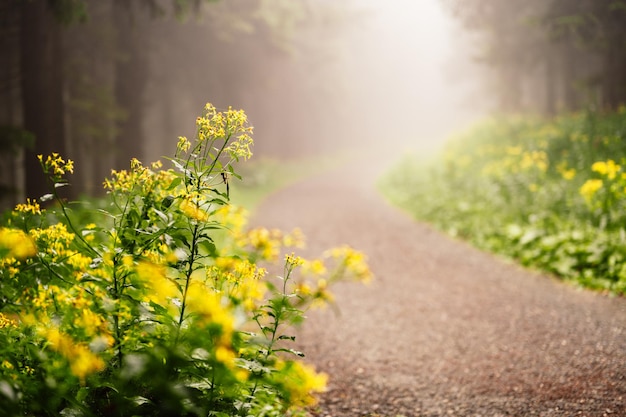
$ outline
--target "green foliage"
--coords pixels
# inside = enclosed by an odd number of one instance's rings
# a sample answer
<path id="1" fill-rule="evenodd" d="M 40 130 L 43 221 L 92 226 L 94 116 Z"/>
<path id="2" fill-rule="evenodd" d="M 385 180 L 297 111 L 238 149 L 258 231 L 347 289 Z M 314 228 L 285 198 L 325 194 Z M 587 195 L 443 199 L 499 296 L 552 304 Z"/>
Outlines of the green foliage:
<path id="1" fill-rule="evenodd" d="M 15 154 L 21 149 L 27 149 L 32 148 L 34 141 L 34 135 L 31 133 L 21 128 L 3 125 L 0 128 L 0 154 Z"/>
<path id="2" fill-rule="evenodd" d="M 30 132 L 18 127 L 5 125 L 0 125 L 0 161 L 7 161 L 13 155 L 17 155 L 21 149 L 31 149 L 33 146 L 35 141 L 34 135 Z M 6 195 L 10 195 L 15 193 L 15 188 L 10 184 L 0 184 L 0 199 Z"/>
<path id="3" fill-rule="evenodd" d="M 72 24 L 85 22 L 88 17 L 86 0 L 49 0 L 49 4 L 57 21 L 62 24 L 67 26 Z"/>
<path id="4" fill-rule="evenodd" d="M 283 159 L 264 157 L 246 164 L 240 171 L 245 181 L 236 180 L 232 181 L 230 187 L 232 191 L 231 202 L 250 210 L 254 209 L 265 197 L 274 192 L 312 175 L 337 166 L 346 160 L 346 155 L 337 154 L 331 155 L 304 157 L 294 157 L 287 159 Z"/>
<path id="5" fill-rule="evenodd" d="M 315 402 L 314 394 L 324 389 L 326 377 L 302 362 L 288 328 L 303 323 L 305 310 L 331 300 L 328 285 L 343 278 L 366 279 L 370 276 L 363 255 L 347 247 L 330 250 L 319 259 L 305 260 L 292 254 L 285 256 L 282 276 L 272 277 L 258 264 L 277 261 L 286 248 L 301 246 L 303 237 L 297 230 L 287 234 L 262 228 L 246 230 L 244 210 L 230 205 L 225 179 L 238 176 L 232 164 L 250 158 L 251 130 L 242 111 L 219 112 L 209 104 L 198 121 L 195 141 L 180 137 L 176 154 L 170 161 L 174 169 L 162 169 L 159 162 L 146 166 L 133 159 L 129 170 L 114 171 L 104 183 L 109 195 L 97 208 L 84 204 L 67 205 L 56 192 L 68 184 L 66 177 L 74 171 L 73 162 L 56 154 L 38 157 L 50 182 L 51 193 L 43 198 L 56 201 L 55 207 L 44 211 L 35 200 L 18 205 L 0 229 L 0 404 L 3 416 L 43 415 L 100 416 L 287 416 Z"/>
<path id="6" fill-rule="evenodd" d="M 423 165 L 410 158 L 403 161 L 384 179 L 383 190 L 392 201 L 424 220 L 455 236 L 470 240 L 478 247 L 512 257 L 525 265 L 541 269 L 586 286 L 622 294 L 626 293 L 626 136 L 626 107 L 610 114 L 581 113 L 562 116 L 551 121 L 541 119 L 510 117 L 488 121 L 452 141 L 435 164 Z"/>

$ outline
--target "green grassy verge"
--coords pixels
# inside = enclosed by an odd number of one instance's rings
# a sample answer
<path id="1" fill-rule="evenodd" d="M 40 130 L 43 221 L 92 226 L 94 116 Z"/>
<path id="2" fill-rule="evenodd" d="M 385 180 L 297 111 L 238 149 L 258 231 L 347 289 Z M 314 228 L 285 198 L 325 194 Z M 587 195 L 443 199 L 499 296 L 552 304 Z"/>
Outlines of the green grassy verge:
<path id="1" fill-rule="evenodd" d="M 232 204 L 243 207 L 249 210 L 253 210 L 269 195 L 300 180 L 335 166 L 345 158 L 340 155 L 328 156 L 329 155 L 285 160 L 263 157 L 249 161 L 238 166 L 242 180 L 234 179 L 230 180 L 231 188 L 230 198 Z"/>
<path id="2" fill-rule="evenodd" d="M 526 117 L 492 119 L 485 122 L 449 142 L 440 156 L 427 162 L 410 155 L 397 164 L 381 181 L 381 190 L 390 201 L 412 213 L 418 219 L 429 222 L 447 233 L 470 241 L 480 248 L 510 257 L 525 265 L 551 273 L 584 286 L 624 295 L 626 288 L 626 108 L 611 114 L 582 113 L 566 115 L 550 120 Z"/>

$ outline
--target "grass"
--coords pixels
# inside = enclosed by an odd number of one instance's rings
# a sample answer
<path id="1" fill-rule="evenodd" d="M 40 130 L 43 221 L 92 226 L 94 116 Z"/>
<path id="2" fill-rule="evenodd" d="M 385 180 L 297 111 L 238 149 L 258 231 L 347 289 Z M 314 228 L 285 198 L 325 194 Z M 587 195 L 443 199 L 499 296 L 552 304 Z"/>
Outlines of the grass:
<path id="1" fill-rule="evenodd" d="M 238 167 L 242 180 L 231 179 L 231 203 L 245 208 L 252 211 L 270 195 L 275 192 L 308 177 L 333 167 L 342 162 L 346 158 L 341 154 L 336 155 L 321 155 L 309 157 L 302 157 L 286 160 L 268 157 L 261 157 L 242 164 Z"/>
<path id="2" fill-rule="evenodd" d="M 418 219 L 429 222 L 449 234 L 470 241 L 480 248 L 512 258 L 524 265 L 542 270 L 587 287 L 624 295 L 626 289 L 626 108 L 610 114 L 582 113 L 564 115 L 551 120 L 532 117 L 495 118 L 484 122 L 450 141 L 442 153 L 433 160 L 425 161 L 410 155 L 400 162 L 380 181 L 381 190 L 390 201 L 412 213 Z"/>

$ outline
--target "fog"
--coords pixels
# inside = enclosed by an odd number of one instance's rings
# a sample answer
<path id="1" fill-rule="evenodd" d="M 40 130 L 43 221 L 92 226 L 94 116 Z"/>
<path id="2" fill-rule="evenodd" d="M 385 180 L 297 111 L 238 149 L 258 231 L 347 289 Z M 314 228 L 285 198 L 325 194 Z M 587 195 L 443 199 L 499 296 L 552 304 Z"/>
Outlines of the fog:
<path id="1" fill-rule="evenodd" d="M 460 30 L 442 8 L 439 0 L 362 0 L 343 3 L 339 6 L 330 2 L 308 2 L 304 18 L 294 20 L 292 29 L 274 28 L 280 37 L 268 43 L 249 33 L 226 29 L 223 37 L 229 56 L 220 58 L 225 69 L 212 70 L 205 57 L 192 53 L 202 50 L 202 38 L 207 34 L 201 21 L 157 24 L 152 30 L 158 31 L 166 29 L 180 34 L 186 54 L 176 44 L 160 51 L 151 65 L 158 70 L 147 96 L 152 110 L 145 122 L 147 138 L 160 138 L 165 133 L 172 137 L 171 125 L 176 126 L 179 134 L 192 135 L 193 120 L 205 101 L 212 101 L 219 107 L 233 106 L 245 109 L 255 127 L 256 154 L 283 157 L 333 152 L 338 150 L 369 151 L 396 153 L 411 149 L 427 152 L 437 149 L 452 132 L 463 127 L 481 113 L 480 107 L 468 100 L 476 83 L 459 67 L 470 63 L 461 42 Z M 182 62 L 189 70 L 205 68 L 205 76 L 224 79 L 206 87 L 204 95 L 198 92 L 204 88 L 196 83 L 187 98 L 183 86 L 174 95 L 177 104 L 164 106 L 160 98 L 170 79 L 180 72 L 180 68 L 171 68 L 171 62 Z M 145 159 L 154 160 L 169 152 L 172 141 L 148 140 L 145 147 Z"/>
<path id="2" fill-rule="evenodd" d="M 208 101 L 220 109 L 231 107 L 245 110 L 255 130 L 255 155 L 288 158 L 334 153 L 376 152 L 394 155 L 412 149 L 425 153 L 438 149 L 448 136 L 481 114 L 484 104 L 477 100 L 479 88 L 466 37 L 454 18 L 442 9 L 443 0 L 322 0 L 122 1 L 86 0 L 60 3 L 59 9 L 52 9 L 47 2 L 7 2 L 0 9 L 5 23 L 0 29 L 0 59 L 0 125 L 16 127 L 7 147 L 25 150 L 0 154 L 0 174 L 8 191 L 0 205 L 10 206 L 25 197 L 46 194 L 35 155 L 57 152 L 77 162 L 72 191 L 77 195 L 102 193 L 101 182 L 112 169 L 126 169 L 133 156 L 147 163 L 172 155 L 179 136 L 193 137 L 195 120 Z M 36 138 L 33 148 L 27 148 L 25 138 Z M 36 21 L 40 30 L 32 31 L 29 22 Z"/>

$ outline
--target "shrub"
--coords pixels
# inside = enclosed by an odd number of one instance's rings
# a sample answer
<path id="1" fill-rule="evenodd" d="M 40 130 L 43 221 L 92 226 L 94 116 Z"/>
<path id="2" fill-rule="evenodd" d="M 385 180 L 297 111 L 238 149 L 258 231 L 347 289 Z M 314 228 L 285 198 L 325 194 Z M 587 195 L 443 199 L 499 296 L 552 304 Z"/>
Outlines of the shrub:
<path id="1" fill-rule="evenodd" d="M 0 233 L 0 410 L 7 416 L 39 415 L 90 416 L 276 416 L 294 413 L 315 402 L 315 393 L 323 391 L 327 377 L 301 361 L 302 353 L 295 350 L 289 327 L 302 323 L 306 309 L 332 299 L 327 286 L 340 279 L 367 280 L 370 276 L 363 255 L 347 247 L 330 250 L 317 260 L 305 260 L 289 252 L 285 256 L 282 276 L 272 277 L 262 265 L 279 259 L 289 247 L 302 246 L 300 231 L 288 233 L 261 228 L 245 229 L 245 212 L 229 204 L 228 177 L 238 177 L 232 164 L 251 157 L 251 129 L 242 110 L 219 112 L 209 103 L 197 121 L 196 139 L 179 138 L 171 169 L 163 169 L 159 162 L 146 166 L 132 159 L 129 170 L 115 171 L 103 182 L 108 194 L 102 209 L 93 209 L 86 205 L 66 205 L 56 191 L 68 184 L 66 176 L 74 171 L 73 163 L 56 154 L 38 157 L 51 185 L 51 193 L 43 198 L 57 203 L 44 211 L 36 200 L 17 205 Z"/>
<path id="2" fill-rule="evenodd" d="M 471 241 L 480 248 L 510 256 L 525 265 L 541 269 L 586 286 L 621 294 L 626 293 L 626 235 L 625 230 L 626 210 L 626 107 L 609 114 L 581 113 L 563 115 L 551 121 L 528 117 L 510 117 L 490 120 L 450 141 L 441 156 L 426 166 L 409 157 L 397 166 L 385 179 L 383 189 L 391 200 L 406 208 L 419 218 L 431 222 L 448 233 Z"/>

